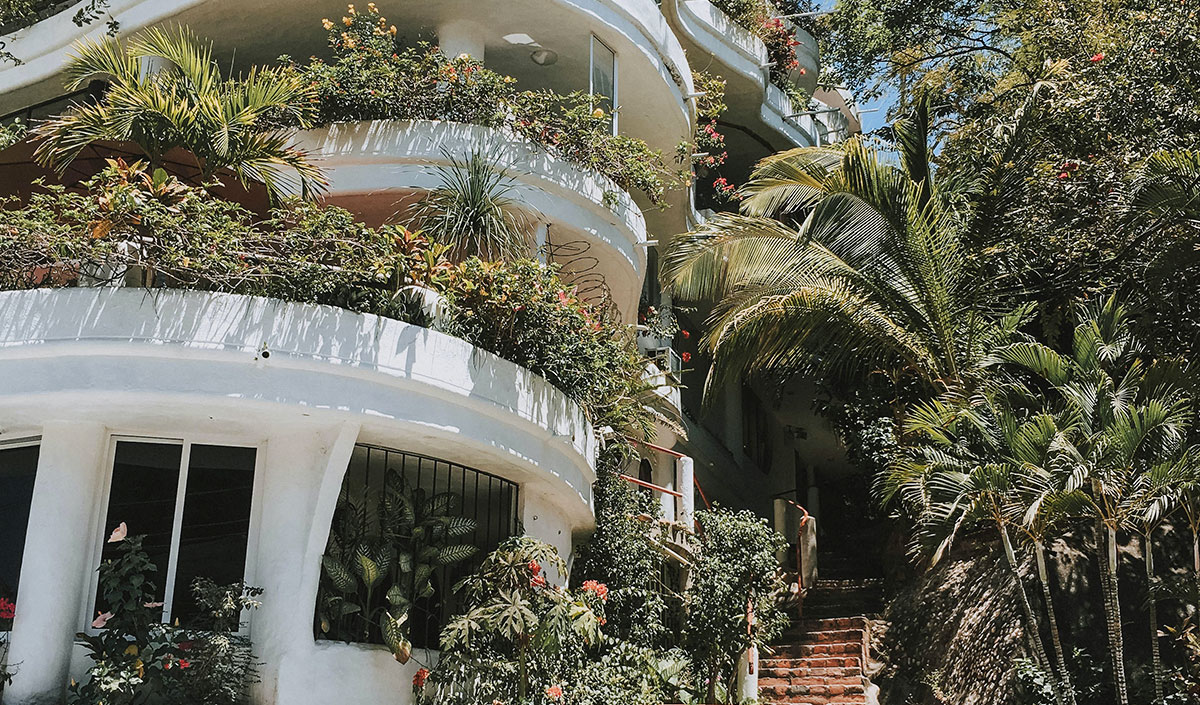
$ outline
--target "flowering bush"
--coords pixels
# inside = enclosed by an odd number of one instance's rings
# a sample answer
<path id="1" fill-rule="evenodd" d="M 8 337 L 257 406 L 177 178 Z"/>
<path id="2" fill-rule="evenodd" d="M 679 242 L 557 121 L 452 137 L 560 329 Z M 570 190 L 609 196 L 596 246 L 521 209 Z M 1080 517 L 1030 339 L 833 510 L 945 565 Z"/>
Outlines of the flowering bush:
<path id="1" fill-rule="evenodd" d="M 141 536 L 127 537 L 123 525 L 108 541 L 119 544 L 117 557 L 106 561 L 99 568 L 100 603 L 108 610 L 98 615 L 92 625 L 98 634 L 78 633 L 77 638 L 83 642 L 93 663 L 84 678 L 70 687 L 68 702 L 74 705 L 122 705 L 149 702 L 168 702 L 183 705 L 232 705 L 242 702 L 253 676 L 254 664 L 247 641 L 236 634 L 241 611 L 257 607 L 260 590 L 237 584 L 223 588 L 201 578 L 192 585 L 204 622 L 188 629 L 161 623 L 162 603 L 153 601 L 156 592 L 153 574 L 157 569 L 143 549 Z"/>
<path id="2" fill-rule="evenodd" d="M 0 596 L 0 694 L 6 685 L 11 682 L 14 673 L 8 670 L 7 658 L 8 648 L 8 633 L 11 629 L 15 617 L 16 605 L 12 600 Z"/>
<path id="3" fill-rule="evenodd" d="M 305 66 L 292 65 L 308 79 L 318 92 L 318 123 L 382 119 L 414 120 L 418 119 L 445 120 L 511 130 L 567 160 L 607 176 L 623 189 L 643 191 L 654 204 L 661 205 L 670 176 L 659 155 L 642 140 L 612 134 L 610 116 L 595 107 L 601 101 L 586 93 L 557 94 L 551 91 L 519 91 L 514 78 L 491 71 L 469 56 L 448 57 L 428 43 L 405 49 L 395 41 L 395 30 L 371 3 L 363 13 L 351 7 L 340 20 L 324 19 L 334 57 L 329 63 L 315 58 Z"/>
<path id="4" fill-rule="evenodd" d="M 145 286 L 227 292 L 330 305 L 424 324 L 410 302 L 405 287 L 415 284 L 446 292 L 449 304 L 446 331 L 539 373 L 582 406 L 597 426 L 612 425 L 640 435 L 650 423 L 642 402 L 641 361 L 629 331 L 601 306 L 581 301 L 553 269 L 529 260 L 508 264 L 470 260 L 458 268 L 446 261 L 444 247 L 402 227 L 367 228 L 343 209 L 290 200 L 260 217 L 201 188 L 186 186 L 159 170 L 150 175 L 138 164 L 115 162 L 76 192 L 53 186 L 33 195 L 26 207 L 7 199 L 0 224 L 0 290 L 93 285 L 114 281 Z"/>
<path id="5" fill-rule="evenodd" d="M 483 261 L 473 257 L 458 268 L 446 292 L 447 308 L 444 330 L 544 376 L 548 381 L 584 407 L 596 428 L 608 425 L 640 435 L 646 431 L 650 420 L 641 402 L 643 361 L 628 331 L 605 307 L 580 300 L 574 289 L 561 280 L 556 269 L 528 259 L 508 263 Z"/>
<path id="6" fill-rule="evenodd" d="M 467 611 L 450 622 L 441 635 L 442 654 L 437 665 L 414 688 L 422 702 L 431 705 L 473 705 L 480 702 L 535 703 L 540 705 L 574 699 L 570 687 L 565 685 L 583 654 L 599 646 L 604 618 L 603 586 L 573 591 L 552 584 L 545 575 L 548 569 L 565 576 L 566 566 L 554 547 L 530 537 L 509 538 L 483 562 L 478 572 L 454 588 L 465 598 Z"/>

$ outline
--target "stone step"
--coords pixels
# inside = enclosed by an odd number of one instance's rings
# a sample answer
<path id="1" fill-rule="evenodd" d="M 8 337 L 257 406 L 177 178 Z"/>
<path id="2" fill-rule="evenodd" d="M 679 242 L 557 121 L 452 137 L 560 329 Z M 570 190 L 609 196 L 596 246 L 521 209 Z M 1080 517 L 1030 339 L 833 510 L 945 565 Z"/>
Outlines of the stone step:
<path id="1" fill-rule="evenodd" d="M 843 656 L 850 657 L 863 654 L 864 645 L 861 641 L 856 643 L 852 642 L 804 644 L 795 644 L 773 647 L 773 657 L 792 660 L 816 656 Z"/>
<path id="2" fill-rule="evenodd" d="M 766 669 L 781 670 L 792 670 L 802 668 L 833 668 L 856 669 L 861 672 L 862 666 L 861 655 L 853 656 L 818 656 L 798 659 L 786 658 L 765 658 L 760 661 L 760 668 L 765 671 Z"/>
<path id="3" fill-rule="evenodd" d="M 810 662 L 818 659 L 809 659 L 798 663 L 804 664 L 795 667 L 785 668 L 768 668 L 760 665 L 760 678 L 772 678 L 792 681 L 797 679 L 809 677 L 824 678 L 851 678 L 862 677 L 862 668 L 856 663 L 852 666 L 825 667 L 808 665 Z"/>
<path id="4" fill-rule="evenodd" d="M 777 685 L 760 688 L 760 700 L 765 703 L 802 703 L 806 705 L 866 704 L 865 688 L 860 684 L 850 685 L 830 684 L 832 685 Z"/>
<path id="5" fill-rule="evenodd" d="M 861 644 L 865 637 L 865 628 L 841 628 L 829 630 L 813 630 L 798 635 L 793 639 L 788 641 L 792 644 L 837 643 L 850 643 Z"/>
<path id="6" fill-rule="evenodd" d="M 822 678 L 807 678 L 795 680 L 789 680 L 772 678 L 768 679 L 760 679 L 759 683 L 761 692 L 773 692 L 777 694 L 820 695 L 853 695 L 866 693 L 865 679 L 860 676 L 851 678 L 826 679 Z"/>

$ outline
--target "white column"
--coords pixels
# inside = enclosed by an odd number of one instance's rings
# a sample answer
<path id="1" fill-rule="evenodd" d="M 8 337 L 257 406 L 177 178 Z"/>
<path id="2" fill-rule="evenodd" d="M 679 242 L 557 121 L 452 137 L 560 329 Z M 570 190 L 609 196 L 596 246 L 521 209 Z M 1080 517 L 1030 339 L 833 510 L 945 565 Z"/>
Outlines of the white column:
<path id="1" fill-rule="evenodd" d="M 677 491 L 676 486 L 676 475 L 671 456 L 661 453 L 656 453 L 653 462 L 654 468 L 653 481 L 664 488 Z M 660 504 L 661 519 L 672 520 L 676 514 L 676 497 L 666 493 L 658 493 Z"/>
<path id="2" fill-rule="evenodd" d="M 759 664 L 756 646 L 752 646 L 740 656 L 738 667 L 737 682 L 738 692 L 735 701 L 739 703 L 745 703 L 758 702 L 759 696 L 758 674 Z"/>
<path id="3" fill-rule="evenodd" d="M 438 41 L 441 52 L 447 56 L 453 58 L 462 54 L 466 54 L 483 63 L 485 56 L 484 32 L 482 27 L 471 21 L 459 19 L 444 23 L 437 28 Z"/>
<path id="4" fill-rule="evenodd" d="M 289 702 L 299 679 L 296 674 L 308 660 L 314 647 L 312 623 L 322 554 L 324 550 L 337 496 L 359 430 L 356 424 L 346 424 L 340 427 L 316 426 L 306 429 L 290 430 L 272 435 L 263 452 L 262 510 L 254 582 L 264 590 L 261 607 L 251 615 L 251 634 L 260 666 L 256 702 Z"/>
<path id="5" fill-rule="evenodd" d="M 676 488 L 682 495 L 677 508 L 676 521 L 691 527 L 695 517 L 694 463 L 693 459 L 689 456 L 682 456 L 676 459 Z"/>
<path id="6" fill-rule="evenodd" d="M 569 567 L 572 557 L 573 538 L 568 523 L 543 494 L 528 485 L 521 487 L 522 523 L 526 535 L 536 538 L 555 547 L 563 560 Z M 569 575 L 556 575 L 554 571 L 548 570 L 546 574 L 548 580 L 555 584 L 566 585 Z M 580 507 L 580 511 L 587 511 L 585 507 Z"/>
<path id="7" fill-rule="evenodd" d="M 30 705 L 62 702 L 69 679 L 69 670 L 75 635 L 84 625 L 80 610 L 94 570 L 94 549 L 93 522 L 98 510 L 101 476 L 107 448 L 106 427 L 98 423 L 56 421 L 44 423 L 19 587 L 17 611 L 12 631 L 8 662 L 16 667 L 16 675 L 3 694 L 4 705 Z"/>

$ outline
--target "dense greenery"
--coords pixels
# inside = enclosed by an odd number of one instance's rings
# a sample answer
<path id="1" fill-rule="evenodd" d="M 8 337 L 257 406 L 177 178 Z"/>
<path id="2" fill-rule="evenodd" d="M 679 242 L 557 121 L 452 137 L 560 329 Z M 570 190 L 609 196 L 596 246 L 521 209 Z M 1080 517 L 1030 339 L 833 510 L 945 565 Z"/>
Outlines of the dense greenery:
<path id="1" fill-rule="evenodd" d="M 397 660 L 405 664 L 412 654 L 411 622 L 426 618 L 428 610 L 440 607 L 433 576 L 438 567 L 456 564 L 473 556 L 478 550 L 465 539 L 478 528 L 474 520 L 460 515 L 462 498 L 450 491 L 434 494 L 409 486 L 401 470 L 390 466 L 385 472 L 381 490 L 353 495 L 345 483 L 339 495 L 326 551 L 322 559 L 322 574 L 317 607 L 317 638 L 387 645 Z"/>
<path id="2" fill-rule="evenodd" d="M 279 128 L 280 123 L 308 125 L 313 88 L 293 73 L 281 68 L 255 68 L 242 77 L 226 79 L 213 57 L 211 43 L 201 41 L 183 26 L 172 30 L 153 28 L 124 43 L 112 36 L 78 41 L 66 70 L 68 90 L 76 90 L 101 77 L 111 84 L 97 103 L 76 105 L 64 114 L 41 123 L 33 130 L 39 142 L 35 157 L 61 174 L 86 147 L 100 141 L 132 141 L 148 158 L 152 168 L 159 168 L 170 151 L 182 147 L 195 161 L 200 181 L 207 182 L 226 169 L 244 184 L 260 183 L 276 198 L 292 192 L 308 194 L 324 186 L 324 179 L 305 153 L 291 145 L 290 131 Z M 148 61 L 161 62 L 160 68 L 147 72 Z"/>
<path id="3" fill-rule="evenodd" d="M 665 191 L 673 179 L 658 155 L 641 140 L 612 133 L 610 118 L 598 105 L 604 101 L 584 93 L 559 94 L 549 91 L 520 91 L 514 78 L 496 73 L 469 56 L 448 57 L 430 44 L 407 48 L 397 42 L 394 28 L 371 3 L 365 13 L 351 8 L 339 21 L 324 20 L 333 54 L 331 61 L 315 59 L 306 65 L 291 65 L 290 74 L 315 90 L 316 122 L 321 123 L 384 119 L 415 120 L 445 120 L 508 129 L 572 162 L 605 175 L 623 189 L 643 191 L 654 204 L 662 205 Z"/>
<path id="4" fill-rule="evenodd" d="M 602 306 L 582 302 L 554 270 L 531 260 L 495 264 L 472 258 L 458 266 L 446 259 L 446 248 L 399 226 L 367 228 L 345 210 L 290 199 L 261 217 L 202 188 L 187 186 L 160 170 L 148 172 L 143 165 L 114 162 L 77 192 L 52 185 L 32 195 L 27 206 L 3 211 L 0 227 L 0 289 L 90 285 L 113 281 L 144 286 L 220 291 L 339 306 L 355 311 L 427 323 L 413 308 L 410 286 L 430 287 L 447 297 L 446 331 L 539 373 L 580 404 L 597 427 L 609 426 L 639 435 L 645 432 L 654 414 L 644 406 L 656 398 L 642 381 L 643 364 L 630 331 Z"/>
<path id="5" fill-rule="evenodd" d="M 154 602 L 156 568 L 142 547 L 143 536 L 126 537 L 124 523 L 108 541 L 119 544 L 117 557 L 105 561 L 99 568 L 99 602 L 106 609 L 92 624 L 96 634 L 81 633 L 76 636 L 84 644 L 92 663 L 85 678 L 71 687 L 67 701 L 73 705 L 131 705 L 148 702 L 170 702 L 185 705 L 237 705 L 243 702 L 254 677 L 254 663 L 248 640 L 238 634 L 242 611 L 258 607 L 260 590 L 239 585 L 219 586 L 200 578 L 191 586 L 201 611 L 198 623 L 187 628 L 162 623 L 162 602 Z"/>

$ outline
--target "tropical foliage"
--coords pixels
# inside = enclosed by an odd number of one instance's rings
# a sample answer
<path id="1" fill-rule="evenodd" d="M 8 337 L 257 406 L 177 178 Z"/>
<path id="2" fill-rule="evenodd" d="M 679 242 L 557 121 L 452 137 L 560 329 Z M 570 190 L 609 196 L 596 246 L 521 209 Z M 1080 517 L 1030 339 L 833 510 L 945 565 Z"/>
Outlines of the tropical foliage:
<path id="1" fill-rule="evenodd" d="M 261 590 L 240 585 L 219 586 L 200 578 L 191 586 L 201 613 L 197 624 L 187 629 L 162 623 L 162 602 L 154 602 L 156 568 L 142 547 L 143 537 L 116 537 L 109 541 L 120 542 L 117 557 L 106 561 L 99 568 L 99 602 L 106 611 L 98 615 L 92 625 L 97 632 L 77 634 L 92 662 L 84 679 L 71 686 L 67 702 L 80 705 L 117 705 L 161 701 L 193 705 L 237 705 L 244 701 L 254 677 L 255 664 L 247 639 L 237 634 L 243 610 L 258 608 Z"/>
<path id="2" fill-rule="evenodd" d="M 400 663 L 407 663 L 412 653 L 410 618 L 424 620 L 430 612 L 437 612 L 444 595 L 436 594 L 435 573 L 440 569 L 471 558 L 478 549 L 465 540 L 478 528 L 474 520 L 461 515 L 461 497 L 453 492 L 430 493 L 410 486 L 400 468 L 390 467 L 385 470 L 382 487 L 373 492 L 364 485 L 360 496 L 345 484 L 340 492 L 327 548 L 322 560 L 323 570 L 317 610 L 317 638 L 385 644 Z"/>
<path id="3" fill-rule="evenodd" d="M 339 21 L 323 20 L 334 57 L 328 62 L 316 58 L 306 65 L 293 64 L 289 70 L 292 80 L 314 88 L 318 124 L 364 120 L 445 120 L 498 128 L 506 128 L 566 160 L 601 173 L 626 190 L 641 190 L 656 206 L 664 204 L 664 193 L 674 179 L 659 155 L 640 139 L 612 134 L 610 117 L 595 106 L 603 101 L 584 93 L 559 94 L 551 91 L 520 91 L 514 78 L 494 72 L 469 56 L 449 57 L 427 43 L 407 48 L 396 40 L 396 31 L 371 3 L 365 13 L 351 7 Z"/>
<path id="4" fill-rule="evenodd" d="M 929 163 L 929 107 L 924 103 L 914 114 L 893 126 L 900 163 L 891 163 L 865 139 L 857 136 L 836 147 L 799 148 L 763 159 L 742 191 L 741 214 L 718 214 L 696 230 L 674 239 L 664 257 L 663 272 L 679 298 L 710 304 L 707 341 L 714 358 L 710 387 L 744 374 L 774 371 L 786 374 L 813 373 L 829 379 L 860 379 L 882 370 L 897 384 L 910 377 L 929 390 L 940 391 L 969 384 L 987 352 L 1021 321 L 1021 310 L 1008 317 L 992 316 L 989 283 L 966 276 L 966 237 L 973 228 L 986 226 L 984 209 L 993 193 L 990 181 L 938 180 Z"/>
<path id="5" fill-rule="evenodd" d="M 97 104 L 78 104 L 65 114 L 39 124 L 34 132 L 39 141 L 36 158 L 61 174 L 86 147 L 99 141 L 132 142 L 147 156 L 152 169 L 160 167 L 169 151 L 182 147 L 195 160 L 200 182 L 208 182 L 225 169 L 243 183 L 262 183 L 273 196 L 314 192 L 324 185 L 323 177 L 302 151 L 291 145 L 289 131 L 279 127 L 283 122 L 305 126 L 311 116 L 312 87 L 283 68 L 254 68 L 241 78 L 225 79 L 213 58 L 211 43 L 201 41 L 184 27 L 173 29 L 151 28 L 126 43 L 109 36 L 78 41 L 66 70 L 68 90 L 76 90 L 103 76 L 111 84 Z"/>
<path id="6" fill-rule="evenodd" d="M 643 435 L 656 415 L 669 423 L 671 418 L 646 407 L 659 399 L 642 381 L 643 364 L 631 332 L 603 304 L 583 302 L 554 269 L 528 259 L 504 264 L 471 258 L 458 266 L 447 259 L 447 247 L 399 226 L 366 227 L 343 209 L 289 199 L 261 216 L 144 165 L 116 161 L 77 191 L 51 185 L 33 194 L 26 206 L 4 210 L 0 226 L 0 290 L 127 283 L 132 285 L 238 293 L 335 306 L 425 324 L 429 322 L 412 306 L 412 286 L 431 288 L 447 298 L 445 331 L 541 374 L 582 406 L 595 424 Z"/>

